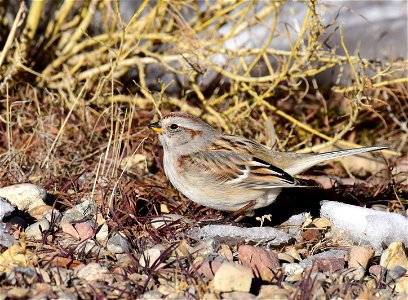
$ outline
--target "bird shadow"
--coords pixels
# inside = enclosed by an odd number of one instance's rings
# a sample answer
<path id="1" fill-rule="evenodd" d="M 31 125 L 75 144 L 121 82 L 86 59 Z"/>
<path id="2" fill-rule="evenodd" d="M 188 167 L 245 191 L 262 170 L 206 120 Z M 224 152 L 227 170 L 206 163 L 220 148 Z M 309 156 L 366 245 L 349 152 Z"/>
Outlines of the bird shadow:
<path id="1" fill-rule="evenodd" d="M 321 202 L 325 200 L 332 201 L 336 201 L 360 206 L 370 201 L 370 198 L 367 198 L 367 192 L 365 193 L 356 186 L 346 186 L 338 185 L 328 189 L 324 189 L 320 187 L 304 187 L 283 189 L 276 201 L 268 206 L 255 210 L 255 215 L 250 217 L 246 217 L 242 219 L 241 223 L 252 226 L 260 226 L 260 218 L 267 215 L 271 215 L 270 221 L 268 218 L 263 218 L 263 226 L 275 226 L 281 224 L 294 215 L 308 212 L 314 217 L 320 216 Z"/>

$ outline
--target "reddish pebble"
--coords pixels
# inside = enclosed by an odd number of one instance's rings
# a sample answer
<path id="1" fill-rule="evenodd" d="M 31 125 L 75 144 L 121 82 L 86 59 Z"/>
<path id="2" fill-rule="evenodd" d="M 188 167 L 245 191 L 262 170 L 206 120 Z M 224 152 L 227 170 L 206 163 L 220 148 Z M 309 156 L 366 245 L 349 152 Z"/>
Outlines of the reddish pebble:
<path id="1" fill-rule="evenodd" d="M 215 274 L 222 264 L 222 263 L 227 261 L 224 257 L 220 256 L 210 256 L 206 258 L 197 266 L 197 271 L 200 275 L 205 277 L 206 279 L 211 280 L 213 279 Z"/>
<path id="2" fill-rule="evenodd" d="M 243 264 L 245 266 L 251 267 L 256 277 L 263 279 L 261 280 L 270 281 L 275 277 L 276 269 L 280 267 L 278 256 L 274 252 L 270 252 L 262 248 L 248 245 L 241 245 L 238 250 L 240 260 Z"/>
<path id="3" fill-rule="evenodd" d="M 79 235 L 81 240 L 86 240 L 84 239 L 92 238 L 94 235 L 94 231 L 91 225 L 87 223 L 79 223 L 75 225 L 75 229 L 76 229 Z"/>
<path id="4" fill-rule="evenodd" d="M 368 264 L 374 256 L 375 252 L 374 249 L 373 249 L 369 247 L 355 246 L 349 249 L 349 262 L 348 264 L 349 268 L 354 268 L 360 266 L 364 268 L 365 269 L 367 268 Z"/>
<path id="5" fill-rule="evenodd" d="M 62 222 L 60 225 L 63 232 L 69 235 L 75 239 L 78 240 L 80 240 L 80 237 L 78 233 L 74 227 L 69 223 L 65 222 Z"/>
<path id="6" fill-rule="evenodd" d="M 345 261 L 343 258 L 322 258 L 318 259 L 314 259 L 314 265 L 317 266 L 317 269 L 322 272 L 336 272 L 336 271 L 344 269 Z"/>

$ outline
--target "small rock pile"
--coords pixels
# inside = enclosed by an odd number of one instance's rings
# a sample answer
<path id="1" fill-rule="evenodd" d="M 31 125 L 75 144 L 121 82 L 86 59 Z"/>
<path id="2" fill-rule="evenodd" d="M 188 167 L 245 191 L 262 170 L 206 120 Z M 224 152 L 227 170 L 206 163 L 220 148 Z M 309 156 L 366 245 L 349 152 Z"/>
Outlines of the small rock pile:
<path id="1" fill-rule="evenodd" d="M 0 189 L 0 199 L 7 215 L 14 207 L 22 213 L 9 218 L 0 237 L 0 244 L 3 239 L 0 257 L 0 274 L 2 281 L 0 288 L 0 298 L 26 299 L 54 298 L 77 299 L 100 295 L 105 297 L 153 299 L 198 299 L 300 299 L 354 298 L 367 299 L 371 297 L 390 298 L 408 294 L 408 260 L 403 242 L 393 242 L 383 251 L 377 252 L 369 246 L 343 245 L 338 241 L 331 240 L 327 230 L 331 225 L 327 219 L 302 215 L 294 216 L 280 227 L 287 229 L 266 228 L 245 228 L 229 225 L 210 225 L 199 228 L 190 220 L 174 213 L 170 213 L 151 220 L 137 227 L 128 228 L 104 217 L 93 200 L 87 197 L 72 207 L 60 211 L 46 204 L 47 193 L 43 188 L 30 184 L 19 184 Z M 190 230 L 169 231 L 177 226 Z M 24 214 L 31 216 L 31 222 Z"/>

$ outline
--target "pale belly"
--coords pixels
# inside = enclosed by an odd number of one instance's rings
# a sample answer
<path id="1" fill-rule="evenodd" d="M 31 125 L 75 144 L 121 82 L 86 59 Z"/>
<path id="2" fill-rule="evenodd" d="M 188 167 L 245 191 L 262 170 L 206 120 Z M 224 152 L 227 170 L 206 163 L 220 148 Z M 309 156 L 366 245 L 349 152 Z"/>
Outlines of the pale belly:
<path id="1" fill-rule="evenodd" d="M 267 191 L 244 188 L 219 182 L 208 182 L 201 176 L 188 176 L 188 174 L 182 174 L 174 172 L 173 168 L 165 168 L 166 175 L 175 188 L 181 192 L 185 196 L 191 200 L 201 205 L 215 209 L 225 211 L 236 211 L 242 208 L 253 200 L 257 200 L 255 204 L 250 210 L 266 206 L 272 203 L 281 190 L 280 188 L 275 188 Z"/>

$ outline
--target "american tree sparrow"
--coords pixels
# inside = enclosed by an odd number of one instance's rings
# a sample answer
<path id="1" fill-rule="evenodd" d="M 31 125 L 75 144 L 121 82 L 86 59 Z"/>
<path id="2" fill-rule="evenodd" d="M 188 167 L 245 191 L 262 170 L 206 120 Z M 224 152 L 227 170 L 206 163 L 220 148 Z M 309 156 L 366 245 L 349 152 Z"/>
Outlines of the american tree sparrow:
<path id="1" fill-rule="evenodd" d="M 186 113 L 173 112 L 166 115 L 159 121 L 147 126 L 159 134 L 159 138 L 164 150 L 164 170 L 167 177 L 177 190 L 193 201 L 204 206 L 224 211 L 238 211 L 252 202 L 251 210 L 269 205 L 276 199 L 282 188 L 299 186 L 294 176 L 317 164 L 328 160 L 365 152 L 381 150 L 387 147 L 369 147 L 343 150 L 318 154 L 300 154 L 289 152 L 278 152 L 243 137 L 224 134 L 218 131 L 197 117 Z"/>

